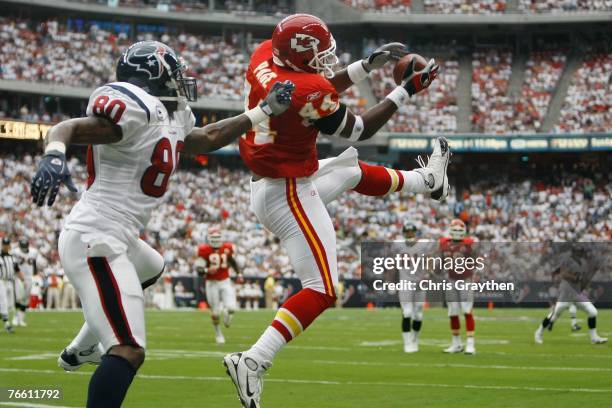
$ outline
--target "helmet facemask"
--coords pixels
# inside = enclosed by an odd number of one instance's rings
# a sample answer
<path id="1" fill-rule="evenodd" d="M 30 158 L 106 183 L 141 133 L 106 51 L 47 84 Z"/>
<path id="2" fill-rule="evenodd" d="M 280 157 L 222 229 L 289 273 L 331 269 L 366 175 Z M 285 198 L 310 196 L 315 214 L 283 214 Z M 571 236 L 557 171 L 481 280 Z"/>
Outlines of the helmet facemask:
<path id="1" fill-rule="evenodd" d="M 170 79 L 166 85 L 168 88 L 176 90 L 178 96 L 174 97 L 160 97 L 160 100 L 165 101 L 179 101 L 181 98 L 191 102 L 197 101 L 197 85 L 196 78 L 183 76 L 183 73 L 188 69 L 182 57 L 177 57 L 177 66 L 173 71 L 163 55 L 156 54 L 157 58 L 164 67 Z"/>
<path id="2" fill-rule="evenodd" d="M 321 73 L 327 78 L 331 78 L 335 75 L 333 69 L 339 62 L 339 60 L 335 53 L 336 49 L 336 45 L 335 41 L 332 36 L 330 47 L 322 51 L 318 51 L 316 44 L 312 43 L 312 48 L 314 56 L 308 64 L 308 66 L 315 70 L 316 72 Z"/>

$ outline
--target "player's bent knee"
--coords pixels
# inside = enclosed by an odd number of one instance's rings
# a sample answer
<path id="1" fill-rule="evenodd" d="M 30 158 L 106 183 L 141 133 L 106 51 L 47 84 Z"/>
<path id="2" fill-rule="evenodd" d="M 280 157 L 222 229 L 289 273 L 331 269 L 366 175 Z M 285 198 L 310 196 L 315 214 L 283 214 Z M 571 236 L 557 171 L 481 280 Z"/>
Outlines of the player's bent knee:
<path id="1" fill-rule="evenodd" d="M 108 353 L 109 354 L 120 356 L 129 362 L 137 371 L 144 362 L 145 358 L 145 351 L 142 347 L 130 345 L 116 345 L 111 348 Z"/>

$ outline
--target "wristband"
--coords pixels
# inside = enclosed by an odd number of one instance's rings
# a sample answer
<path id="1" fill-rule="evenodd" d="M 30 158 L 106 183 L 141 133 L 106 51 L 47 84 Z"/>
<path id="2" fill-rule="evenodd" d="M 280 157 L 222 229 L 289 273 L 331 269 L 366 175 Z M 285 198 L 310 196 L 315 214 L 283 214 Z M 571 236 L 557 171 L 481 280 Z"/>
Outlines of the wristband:
<path id="1" fill-rule="evenodd" d="M 365 68 L 363 64 L 363 60 L 359 60 L 348 65 L 347 69 L 347 73 L 350 79 L 354 84 L 362 81 L 366 79 L 368 75 L 368 73 Z"/>
<path id="2" fill-rule="evenodd" d="M 260 106 L 258 106 L 250 110 L 244 112 L 244 113 L 250 120 L 252 124 L 252 126 L 254 126 L 265 120 L 269 118 L 269 117 Z"/>
<path id="3" fill-rule="evenodd" d="M 387 97 L 385 98 L 390 100 L 399 108 L 404 105 L 404 104 L 409 97 L 409 93 L 408 92 L 405 88 L 401 86 L 397 86 L 393 91 L 386 96 Z"/>
<path id="4" fill-rule="evenodd" d="M 53 141 L 48 143 L 45 149 L 45 153 L 47 153 L 52 150 L 56 150 L 62 152 L 60 153 L 65 154 L 66 150 L 66 146 L 64 143 L 57 141 Z"/>
<path id="5" fill-rule="evenodd" d="M 364 129 L 364 125 L 362 117 L 358 115 L 359 116 L 355 116 L 355 122 L 353 126 L 353 129 L 350 136 L 348 140 L 351 142 L 355 142 L 359 140 L 362 134 Z"/>

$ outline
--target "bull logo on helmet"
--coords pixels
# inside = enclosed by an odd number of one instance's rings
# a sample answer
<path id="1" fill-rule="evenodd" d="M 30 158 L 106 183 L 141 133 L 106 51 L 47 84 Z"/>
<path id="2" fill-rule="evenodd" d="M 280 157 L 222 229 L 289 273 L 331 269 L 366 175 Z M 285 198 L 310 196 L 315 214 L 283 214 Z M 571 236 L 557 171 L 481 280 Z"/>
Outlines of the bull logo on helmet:
<path id="1" fill-rule="evenodd" d="M 316 38 L 307 34 L 300 33 L 296 33 L 294 37 L 291 40 L 291 48 L 298 52 L 302 52 L 311 50 L 316 48 L 320 41 Z"/>

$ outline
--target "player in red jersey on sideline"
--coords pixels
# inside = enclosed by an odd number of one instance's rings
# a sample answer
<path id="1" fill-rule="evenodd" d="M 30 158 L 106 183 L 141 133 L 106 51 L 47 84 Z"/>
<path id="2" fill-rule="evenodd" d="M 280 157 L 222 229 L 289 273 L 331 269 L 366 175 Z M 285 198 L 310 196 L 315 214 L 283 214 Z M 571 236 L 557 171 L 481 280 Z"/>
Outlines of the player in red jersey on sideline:
<path id="1" fill-rule="evenodd" d="M 220 228 L 216 226 L 208 228 L 207 243 L 203 244 L 198 247 L 198 258 L 204 263 L 196 268 L 198 272 L 203 274 L 206 280 L 205 284 L 206 298 L 210 308 L 212 321 L 215 332 L 215 339 L 217 344 L 225 344 L 225 339 L 220 327 L 220 319 L 222 313 L 225 327 L 229 327 L 234 313 L 237 307 L 236 294 L 230 278 L 230 267 L 233 268 L 237 275 L 237 279 L 241 279 L 242 274 L 233 256 L 235 250 L 233 244 L 229 242 L 224 242 Z"/>
<path id="2" fill-rule="evenodd" d="M 303 288 L 286 301 L 278 311 L 272 323 L 253 346 L 245 352 L 228 354 L 224 359 L 227 371 L 236 387 L 243 407 L 259 408 L 263 375 L 271 365 L 271 361 L 281 348 L 308 327 L 318 315 L 335 303 L 338 279 L 335 229 L 325 206 L 344 192 L 352 190 L 365 195 L 382 196 L 398 191 L 425 193 L 438 200 L 444 199 L 449 191 L 446 170 L 450 155 L 447 139 L 439 138 L 434 141 L 434 149 L 427 165 L 421 160 L 421 169 L 406 171 L 371 165 L 358 160 L 356 149 L 350 147 L 337 157 L 318 160 L 316 142 L 319 134 L 342 138 L 353 143 L 371 138 L 409 97 L 427 88 L 437 75 L 438 65 L 432 60 L 418 70 L 413 63 L 407 68 L 404 81 L 382 101 L 369 109 L 361 116 L 353 114 L 339 99 L 339 95 L 355 83 L 365 80 L 370 72 L 407 54 L 404 44 L 394 43 L 383 45 L 365 59 L 354 62 L 335 74 L 333 69 L 337 62 L 334 39 L 324 22 L 317 17 L 305 14 L 296 14 L 283 19 L 275 29 L 271 40 L 264 41 L 254 51 L 246 74 L 247 106 L 256 107 L 275 81 L 291 80 L 296 86 L 291 105 L 283 117 L 263 121 L 239 141 L 241 157 L 253 173 L 251 184 L 251 207 L 262 224 L 280 239 Z"/>
<path id="3" fill-rule="evenodd" d="M 450 346 L 443 351 L 446 353 L 459 353 L 464 351 L 460 335 L 460 323 L 459 314 L 463 313 L 465 318 L 466 328 L 466 341 L 465 354 L 475 354 L 475 345 L 474 338 L 475 324 L 472 312 L 474 295 L 472 291 L 468 289 L 459 290 L 454 288 L 445 291 L 445 296 L 447 304 L 451 330 L 452 334 L 452 342 Z M 439 242 L 439 246 L 441 253 L 444 258 L 449 257 L 453 258 L 473 256 L 474 248 L 473 249 L 474 238 L 467 236 L 465 223 L 459 219 L 453 219 L 450 225 L 450 236 L 440 238 Z M 459 280 L 472 281 L 473 270 L 467 269 L 459 273 L 453 269 L 449 271 L 449 279 L 453 281 Z"/>

